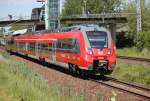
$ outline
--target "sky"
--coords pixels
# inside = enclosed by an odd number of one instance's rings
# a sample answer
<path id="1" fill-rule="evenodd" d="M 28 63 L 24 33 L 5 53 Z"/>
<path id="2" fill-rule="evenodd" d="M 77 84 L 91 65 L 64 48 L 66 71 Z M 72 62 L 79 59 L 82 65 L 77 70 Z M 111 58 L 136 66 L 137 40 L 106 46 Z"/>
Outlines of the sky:
<path id="1" fill-rule="evenodd" d="M 35 1 L 37 0 L 1 0 L 0 3 L 0 17 L 7 17 L 9 13 L 10 14 L 16 16 L 30 16 L 31 14 L 32 8 L 41 7 L 42 5 L 41 3 L 37 2 Z"/>
<path id="2" fill-rule="evenodd" d="M 5 16 L 7 20 L 8 14 L 14 16 L 19 16 L 17 17 L 22 16 L 31 16 L 32 9 L 35 8 L 41 7 L 43 4 L 40 2 L 35 2 L 38 0 L 1 0 L 0 3 L 0 20 L 3 19 L 5 19 Z M 66 0 L 61 0 L 61 7 L 63 6 L 63 2 Z"/>

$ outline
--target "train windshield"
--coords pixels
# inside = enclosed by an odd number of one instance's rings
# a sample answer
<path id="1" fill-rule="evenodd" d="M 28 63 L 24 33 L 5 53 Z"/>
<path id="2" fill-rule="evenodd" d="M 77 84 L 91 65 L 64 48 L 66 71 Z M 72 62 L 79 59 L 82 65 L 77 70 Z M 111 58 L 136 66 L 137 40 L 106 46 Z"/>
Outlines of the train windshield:
<path id="1" fill-rule="evenodd" d="M 102 49 L 103 48 L 107 48 L 108 46 L 107 42 L 108 44 L 107 39 L 108 39 L 107 36 L 107 32 L 99 31 L 87 31 L 86 33 L 89 40 L 90 44 L 92 48 Z"/>

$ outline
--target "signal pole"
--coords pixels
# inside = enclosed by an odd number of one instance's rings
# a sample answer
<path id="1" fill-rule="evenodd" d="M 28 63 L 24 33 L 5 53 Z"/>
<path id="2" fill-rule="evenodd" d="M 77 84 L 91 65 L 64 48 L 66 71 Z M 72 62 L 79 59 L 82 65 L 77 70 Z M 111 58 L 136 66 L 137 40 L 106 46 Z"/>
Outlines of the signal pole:
<path id="1" fill-rule="evenodd" d="M 141 0 L 136 0 L 136 6 L 137 20 L 137 33 L 142 31 L 142 22 L 141 9 Z"/>

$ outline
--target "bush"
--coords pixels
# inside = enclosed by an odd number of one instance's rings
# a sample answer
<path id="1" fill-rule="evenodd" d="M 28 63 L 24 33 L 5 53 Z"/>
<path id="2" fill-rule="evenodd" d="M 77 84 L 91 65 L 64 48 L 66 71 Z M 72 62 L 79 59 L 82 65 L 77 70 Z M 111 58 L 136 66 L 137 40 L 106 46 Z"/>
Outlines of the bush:
<path id="1" fill-rule="evenodd" d="M 124 33 L 126 32 L 122 32 L 116 35 L 116 44 L 117 48 L 129 47 L 133 46 L 134 40 L 133 42 L 133 37 L 129 34 Z"/>
<path id="2" fill-rule="evenodd" d="M 136 46 L 139 51 L 141 51 L 145 48 L 149 50 L 150 50 L 150 32 L 141 32 L 137 34 L 137 39 L 135 43 L 136 43 Z"/>
<path id="3" fill-rule="evenodd" d="M 150 66 L 146 66 L 138 64 L 131 64 L 121 63 L 121 61 L 118 61 L 118 62 L 117 66 L 112 74 L 112 76 L 120 80 L 121 80 L 133 83 L 137 83 L 142 84 L 148 86 L 150 86 L 150 68 L 149 68 Z"/>

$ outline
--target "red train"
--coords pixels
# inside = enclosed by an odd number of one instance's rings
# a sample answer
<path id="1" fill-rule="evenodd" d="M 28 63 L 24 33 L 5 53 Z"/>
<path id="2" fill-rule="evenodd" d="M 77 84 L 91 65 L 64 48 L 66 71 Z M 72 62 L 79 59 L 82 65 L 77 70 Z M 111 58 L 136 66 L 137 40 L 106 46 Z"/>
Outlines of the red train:
<path id="1" fill-rule="evenodd" d="M 31 57 L 40 59 L 42 61 L 46 61 L 51 63 L 57 65 L 67 68 L 73 73 L 79 73 L 84 76 L 88 74 L 88 73 L 95 74 L 99 73 L 99 74 L 103 75 L 107 75 L 111 74 L 116 64 L 116 50 L 110 32 L 104 28 L 96 25 L 77 25 L 79 26 L 68 27 L 70 28 L 65 28 L 52 32 L 43 32 L 36 34 L 31 34 L 17 35 L 7 39 L 7 49 L 10 51 L 16 52 L 20 54 L 26 55 Z"/>

